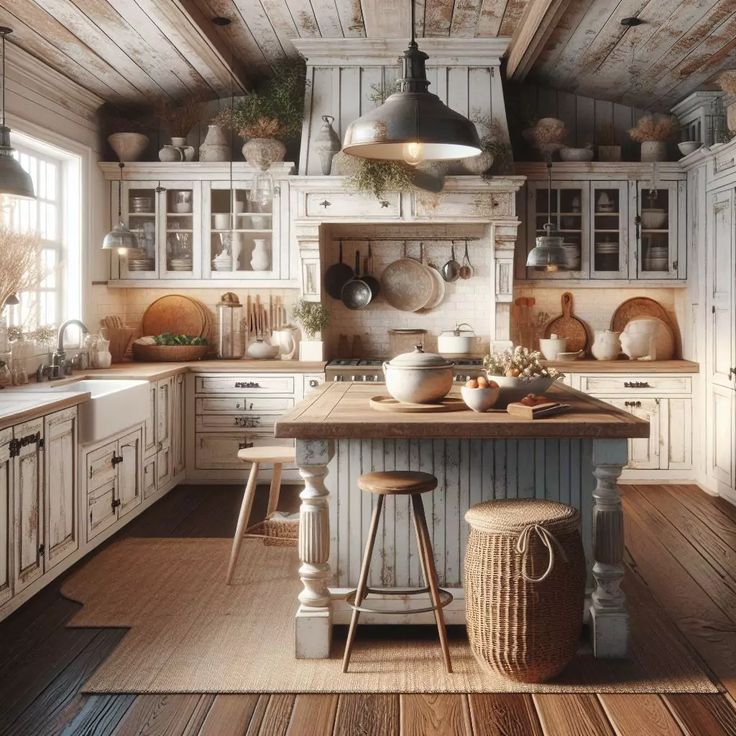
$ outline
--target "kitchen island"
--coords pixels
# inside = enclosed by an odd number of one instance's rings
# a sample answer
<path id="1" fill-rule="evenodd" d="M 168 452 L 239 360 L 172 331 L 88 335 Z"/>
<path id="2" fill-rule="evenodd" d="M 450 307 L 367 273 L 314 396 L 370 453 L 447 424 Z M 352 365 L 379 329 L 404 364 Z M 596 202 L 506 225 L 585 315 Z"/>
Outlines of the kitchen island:
<path id="1" fill-rule="evenodd" d="M 421 470 L 436 475 L 439 488 L 424 497 L 440 583 L 456 596 L 446 610 L 447 623 L 464 623 L 462 561 L 468 530 L 463 514 L 471 506 L 482 501 L 503 498 L 547 498 L 574 505 L 581 510 L 583 540 L 589 572 L 589 609 L 596 657 L 624 657 L 628 639 L 628 614 L 620 585 L 624 572 L 623 514 L 617 480 L 627 460 L 627 439 L 649 436 L 649 423 L 578 391 L 559 385 L 547 392 L 548 397 L 571 404 L 567 413 L 534 421 L 515 418 L 500 410 L 481 414 L 465 411 L 422 414 L 378 412 L 370 408 L 369 399 L 383 390 L 382 384 L 332 383 L 321 387 L 276 423 L 275 437 L 296 439 L 296 461 L 306 486 L 301 494 L 299 545 L 301 583 L 295 635 L 297 658 L 328 658 L 332 625 L 349 621 L 345 593 L 356 585 L 374 497 L 357 489 L 357 478 L 362 472 L 397 469 Z M 399 588 L 420 586 L 419 560 L 412 539 L 408 497 L 388 498 L 374 557 L 370 586 Z M 429 614 L 363 616 L 368 623 L 429 623 Z M 408 610 L 417 601 L 392 595 L 391 607 L 400 599 Z"/>

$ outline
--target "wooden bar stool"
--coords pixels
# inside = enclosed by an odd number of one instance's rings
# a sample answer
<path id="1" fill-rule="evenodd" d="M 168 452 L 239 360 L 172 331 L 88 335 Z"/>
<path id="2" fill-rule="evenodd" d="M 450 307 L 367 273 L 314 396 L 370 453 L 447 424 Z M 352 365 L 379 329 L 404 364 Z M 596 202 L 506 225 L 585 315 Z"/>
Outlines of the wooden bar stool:
<path id="1" fill-rule="evenodd" d="M 267 519 L 277 508 L 280 496 L 282 464 L 293 464 L 295 460 L 295 451 L 293 447 L 279 446 L 261 446 L 242 449 L 238 451 L 238 459 L 244 462 L 251 463 L 251 467 L 244 493 L 239 515 L 226 578 L 226 583 L 230 585 L 251 512 L 256 489 L 258 472 L 262 464 L 273 464 L 273 470 L 269 493 L 267 512 Z"/>
<path id="2" fill-rule="evenodd" d="M 379 614 L 405 614 L 407 609 L 395 610 L 370 608 L 363 603 L 368 594 L 398 595 L 402 596 L 429 593 L 432 604 L 428 607 L 411 609 L 412 614 L 433 611 L 438 631 L 445 667 L 448 673 L 452 672 L 443 608 L 453 600 L 453 595 L 439 587 L 432 549 L 421 494 L 435 489 L 438 481 L 432 474 L 409 471 L 388 471 L 363 474 L 358 478 L 358 486 L 362 491 L 377 494 L 378 498 L 373 512 L 367 541 L 362 562 L 357 589 L 348 594 L 346 600 L 353 610 L 344 653 L 343 672 L 347 672 L 360 612 L 367 612 Z M 368 587 L 367 583 L 373 549 L 384 502 L 385 495 L 410 495 L 418 548 L 425 584 L 425 588 L 407 589 L 377 589 Z"/>

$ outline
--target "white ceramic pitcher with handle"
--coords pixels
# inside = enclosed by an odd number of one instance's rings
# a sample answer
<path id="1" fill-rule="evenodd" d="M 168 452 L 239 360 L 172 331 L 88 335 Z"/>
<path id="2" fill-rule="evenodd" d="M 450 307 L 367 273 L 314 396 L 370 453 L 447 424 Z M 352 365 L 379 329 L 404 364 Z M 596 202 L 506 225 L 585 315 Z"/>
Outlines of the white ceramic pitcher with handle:
<path id="1" fill-rule="evenodd" d="M 272 331 L 272 343 L 279 346 L 281 360 L 293 360 L 297 352 L 298 342 L 296 335 L 296 328 L 290 326 L 286 326 L 281 329 Z"/>

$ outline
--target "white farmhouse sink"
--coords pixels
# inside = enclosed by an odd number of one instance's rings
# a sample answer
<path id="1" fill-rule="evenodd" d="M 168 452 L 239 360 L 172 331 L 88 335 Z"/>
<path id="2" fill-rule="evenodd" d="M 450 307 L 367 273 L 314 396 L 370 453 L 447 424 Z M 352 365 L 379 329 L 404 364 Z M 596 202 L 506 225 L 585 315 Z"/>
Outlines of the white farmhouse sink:
<path id="1" fill-rule="evenodd" d="M 133 380 L 85 379 L 56 385 L 52 383 L 37 384 L 27 390 L 31 391 L 56 394 L 61 393 L 88 392 L 92 395 L 90 400 L 79 405 L 79 435 L 81 445 L 98 441 L 145 421 L 148 413 L 149 385 L 147 381 Z"/>

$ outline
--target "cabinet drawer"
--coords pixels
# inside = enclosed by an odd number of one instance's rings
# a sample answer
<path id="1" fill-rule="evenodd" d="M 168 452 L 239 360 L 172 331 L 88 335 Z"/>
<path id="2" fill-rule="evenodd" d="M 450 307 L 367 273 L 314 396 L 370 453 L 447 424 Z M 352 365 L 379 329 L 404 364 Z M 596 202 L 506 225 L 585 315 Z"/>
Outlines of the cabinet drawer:
<path id="1" fill-rule="evenodd" d="M 230 414 L 248 412 L 282 412 L 292 408 L 294 404 L 294 399 L 289 397 L 270 397 L 246 396 L 242 397 L 216 398 L 209 397 L 196 399 L 196 415 L 211 414 Z"/>
<path id="2" fill-rule="evenodd" d="M 241 414 L 237 415 L 219 414 L 205 414 L 196 416 L 195 425 L 195 432 L 230 430 L 237 428 L 262 432 L 272 432 L 274 424 L 280 415 L 280 413 L 262 414 Z"/>
<path id="3" fill-rule="evenodd" d="M 195 380 L 195 390 L 197 394 L 294 394 L 294 377 L 290 375 L 240 375 L 210 376 L 197 376 Z"/>
<path id="4" fill-rule="evenodd" d="M 88 498 L 87 521 L 87 539 L 91 540 L 117 521 L 117 514 L 116 510 L 113 506 L 113 502 L 115 498 L 115 483 L 114 479 L 105 483 L 89 493 Z"/>
<path id="5" fill-rule="evenodd" d="M 437 194 L 425 192 L 417 192 L 415 196 L 415 217 L 419 219 L 435 219 L 443 217 L 482 219 L 487 219 L 491 216 L 513 215 L 514 210 L 513 195 L 509 193 L 448 191 Z"/>
<path id="6" fill-rule="evenodd" d="M 324 374 L 303 375 L 303 396 L 305 397 L 312 391 L 319 387 L 325 380 Z"/>
<path id="7" fill-rule="evenodd" d="M 305 211 L 306 217 L 311 218 L 331 219 L 333 218 L 348 219 L 356 216 L 378 218 L 394 218 L 399 216 L 401 211 L 401 196 L 399 192 L 387 192 L 380 200 L 373 196 L 355 192 L 336 191 L 323 193 L 311 192 L 306 194 Z"/>
<path id="8" fill-rule="evenodd" d="M 211 433 L 198 433 L 195 437 L 195 466 L 197 470 L 241 469 L 245 472 L 247 464 L 237 459 L 238 451 L 246 447 L 281 445 L 288 447 L 293 445 L 292 440 L 281 440 L 275 439 L 269 435 L 255 435 L 244 432 Z"/>
<path id="9" fill-rule="evenodd" d="M 86 455 L 85 471 L 87 480 L 87 487 L 88 493 L 114 480 L 116 476 L 116 468 L 112 461 L 117 449 L 117 442 L 111 442 Z"/>
<path id="10" fill-rule="evenodd" d="M 636 393 L 673 394 L 689 394 L 692 390 L 692 380 L 690 376 L 671 376 L 655 374 L 626 376 L 618 375 L 584 375 L 580 377 L 580 390 L 592 394 L 615 393 L 621 395 L 628 395 Z"/>

